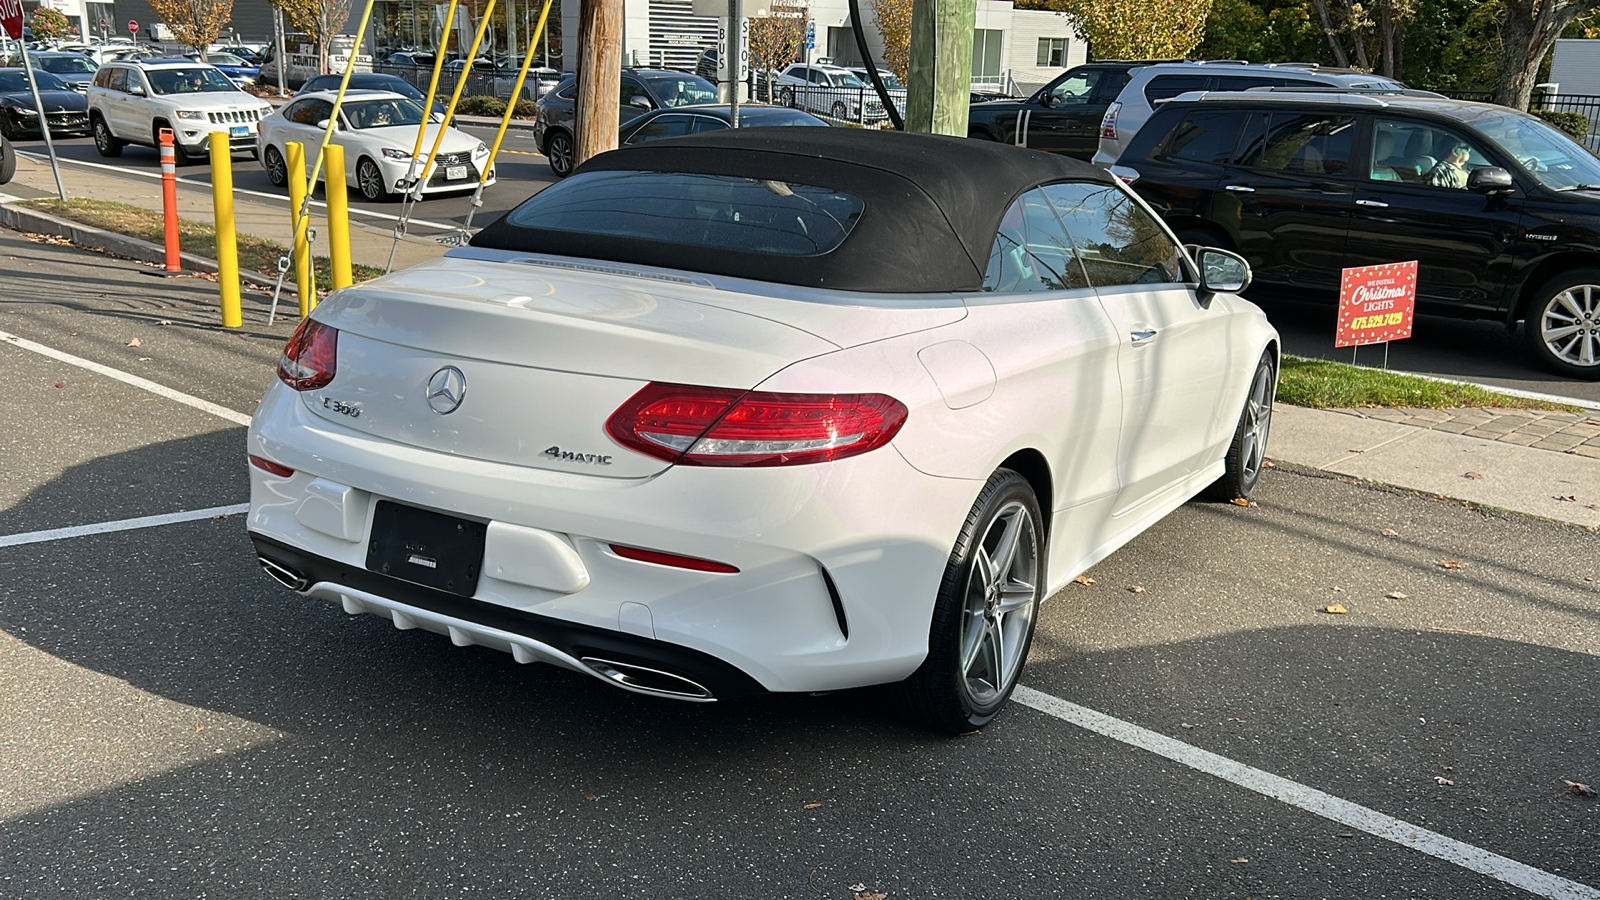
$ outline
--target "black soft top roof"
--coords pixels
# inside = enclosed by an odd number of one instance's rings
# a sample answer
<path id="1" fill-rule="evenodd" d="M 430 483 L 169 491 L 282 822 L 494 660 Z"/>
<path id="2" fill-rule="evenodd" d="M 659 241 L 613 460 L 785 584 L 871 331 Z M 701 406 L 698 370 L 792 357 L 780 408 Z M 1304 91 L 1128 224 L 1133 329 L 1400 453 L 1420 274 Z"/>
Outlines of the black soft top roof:
<path id="1" fill-rule="evenodd" d="M 750 128 L 662 140 L 601 154 L 579 166 L 573 176 L 599 171 L 649 171 L 723 175 L 819 186 L 856 195 L 865 205 L 859 221 L 840 247 L 820 256 L 781 256 L 513 226 L 503 217 L 472 238 L 474 246 L 610 260 L 847 291 L 913 293 L 976 290 L 981 284 L 993 240 L 1005 210 L 1020 194 L 1040 184 L 1069 180 L 1112 184 L 1110 175 L 1095 167 L 1068 158 L 975 139 L 845 128 Z"/>

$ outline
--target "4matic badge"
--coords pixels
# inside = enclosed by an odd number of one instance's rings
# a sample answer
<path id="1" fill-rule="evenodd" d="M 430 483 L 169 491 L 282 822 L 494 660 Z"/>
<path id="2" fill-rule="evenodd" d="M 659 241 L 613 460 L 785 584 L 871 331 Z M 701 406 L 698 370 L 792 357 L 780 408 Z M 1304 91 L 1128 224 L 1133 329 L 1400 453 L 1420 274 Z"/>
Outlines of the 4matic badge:
<path id="1" fill-rule="evenodd" d="M 558 446 L 551 446 L 541 454 L 554 460 L 601 465 L 611 465 L 612 457 L 608 455 L 588 454 L 563 450 Z"/>

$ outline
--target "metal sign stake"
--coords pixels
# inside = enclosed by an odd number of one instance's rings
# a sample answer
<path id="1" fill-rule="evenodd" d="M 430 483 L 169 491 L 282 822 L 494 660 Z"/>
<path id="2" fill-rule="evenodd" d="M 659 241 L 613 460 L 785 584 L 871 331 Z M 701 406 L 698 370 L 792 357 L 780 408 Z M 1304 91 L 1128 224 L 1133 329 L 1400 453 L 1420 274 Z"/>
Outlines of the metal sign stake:
<path id="1" fill-rule="evenodd" d="M 39 116 L 41 132 L 46 146 L 59 196 L 62 202 L 66 202 L 67 197 L 62 180 L 57 157 L 50 132 L 50 124 L 39 93 L 35 76 L 28 54 L 26 42 L 19 41 L 22 51 L 23 63 L 36 109 Z"/>

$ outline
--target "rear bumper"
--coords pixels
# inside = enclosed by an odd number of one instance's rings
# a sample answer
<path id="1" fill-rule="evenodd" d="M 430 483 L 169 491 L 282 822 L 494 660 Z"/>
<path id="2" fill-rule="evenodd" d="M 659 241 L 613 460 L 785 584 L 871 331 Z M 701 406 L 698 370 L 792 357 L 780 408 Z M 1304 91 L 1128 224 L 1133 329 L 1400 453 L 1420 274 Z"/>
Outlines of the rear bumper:
<path id="1" fill-rule="evenodd" d="M 418 628 L 449 636 L 457 646 L 479 645 L 512 653 L 519 662 L 545 662 L 597 677 L 615 686 L 647 694 L 702 701 L 734 699 L 764 693 L 765 689 L 747 673 L 706 653 L 667 642 L 579 624 L 447 593 L 307 553 L 256 533 L 250 533 L 260 562 L 274 578 L 302 594 L 341 603 L 346 612 L 387 617 L 400 629 Z M 303 586 L 288 583 L 296 575 Z"/>

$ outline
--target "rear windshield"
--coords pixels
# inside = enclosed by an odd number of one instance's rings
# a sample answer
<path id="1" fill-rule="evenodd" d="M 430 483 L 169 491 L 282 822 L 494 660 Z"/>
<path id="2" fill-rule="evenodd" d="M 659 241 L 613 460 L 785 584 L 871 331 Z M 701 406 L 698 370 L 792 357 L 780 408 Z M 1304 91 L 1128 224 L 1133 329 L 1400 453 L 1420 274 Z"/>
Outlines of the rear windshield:
<path id="1" fill-rule="evenodd" d="M 862 214 L 864 203 L 855 196 L 824 187 L 719 175 L 630 171 L 600 171 L 576 175 L 535 195 L 507 215 L 506 223 L 514 227 L 659 242 L 780 256 L 813 256 L 829 253 L 843 242 Z"/>

